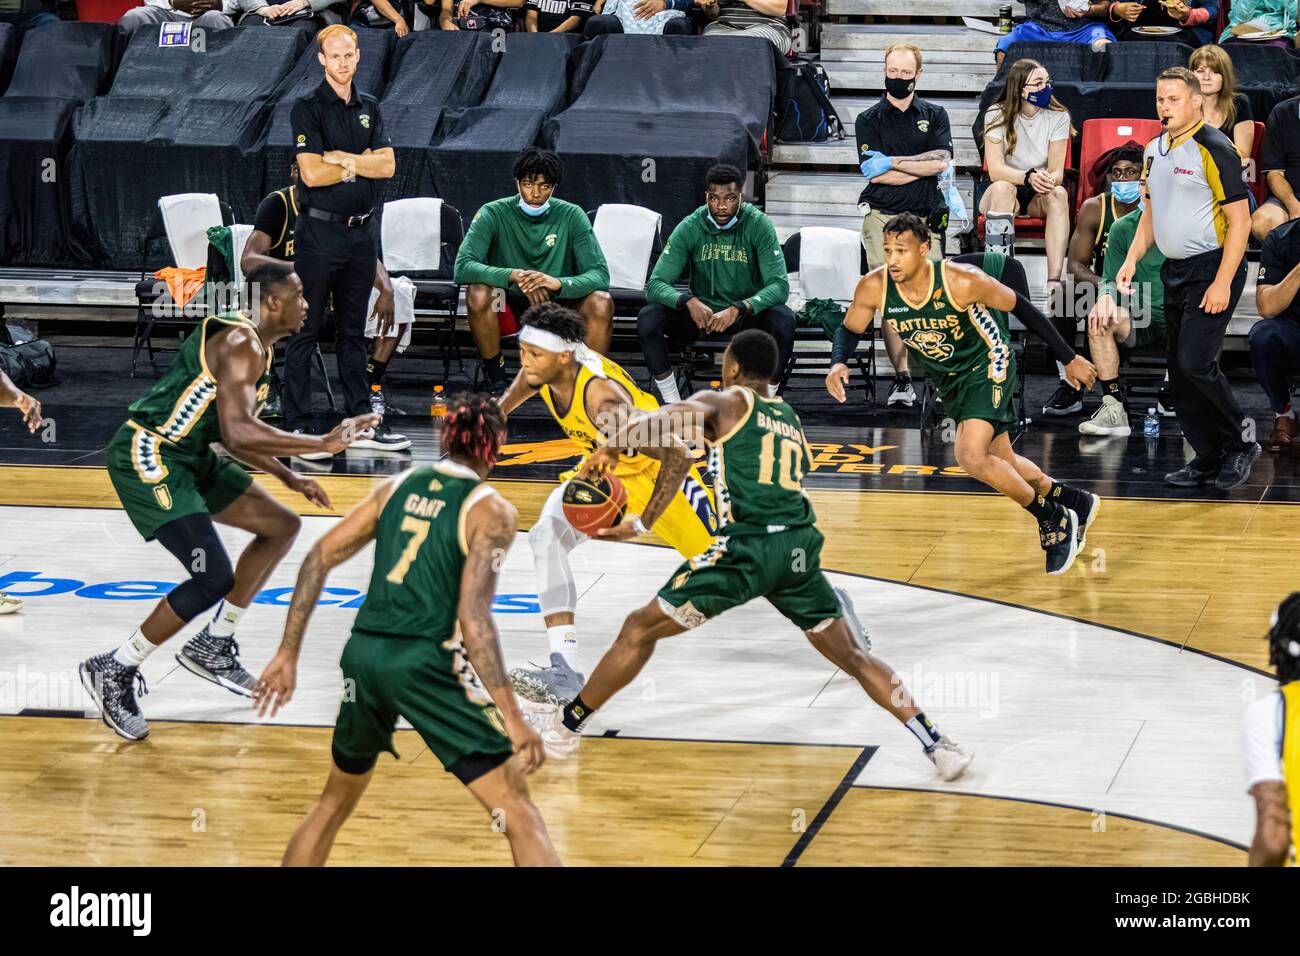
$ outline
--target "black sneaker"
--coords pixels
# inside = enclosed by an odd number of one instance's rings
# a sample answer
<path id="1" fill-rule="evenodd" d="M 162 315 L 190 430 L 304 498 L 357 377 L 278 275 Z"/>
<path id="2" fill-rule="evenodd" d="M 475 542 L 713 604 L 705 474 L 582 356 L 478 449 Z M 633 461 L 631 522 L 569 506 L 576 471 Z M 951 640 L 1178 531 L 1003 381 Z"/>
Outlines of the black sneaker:
<path id="1" fill-rule="evenodd" d="M 385 423 L 381 423 L 372 437 L 355 439 L 351 444 L 349 448 L 371 449 L 389 451 L 402 451 L 410 448 L 412 443 L 408 437 L 393 431 Z"/>
<path id="2" fill-rule="evenodd" d="M 1077 550 L 1082 553 L 1086 540 L 1086 532 L 1095 519 L 1100 509 L 1101 499 L 1096 494 L 1081 492 L 1087 502 L 1075 510 L 1078 522 L 1077 536 L 1078 540 Z"/>
<path id="3" fill-rule="evenodd" d="M 1172 395 L 1172 390 L 1166 382 L 1158 391 L 1157 406 L 1158 415 L 1162 417 L 1176 417 L 1176 412 Z"/>
<path id="4" fill-rule="evenodd" d="M 910 408 L 915 404 L 916 396 L 910 376 L 900 374 L 895 376 L 893 385 L 886 400 L 887 407 L 898 405 Z"/>
<path id="5" fill-rule="evenodd" d="M 1246 448 L 1230 453 L 1226 456 L 1215 480 L 1215 487 L 1221 490 L 1230 490 L 1243 484 L 1249 479 L 1253 462 L 1262 454 L 1262 448 L 1256 441 Z"/>
<path id="6" fill-rule="evenodd" d="M 1083 392 L 1075 388 L 1065 381 L 1061 381 L 1049 400 L 1043 407 L 1043 414 L 1048 416 L 1061 417 L 1077 413 L 1083 411 Z"/>
<path id="7" fill-rule="evenodd" d="M 1220 472 L 1221 466 L 1217 465 L 1209 468 L 1205 468 L 1198 464 L 1195 459 L 1178 470 L 1166 474 L 1165 479 L 1169 484 L 1179 487 L 1194 487 L 1208 484 L 1214 481 Z"/>
<path id="8" fill-rule="evenodd" d="M 1057 504 L 1049 518 L 1039 524 L 1040 544 L 1046 555 L 1046 572 L 1050 575 L 1060 575 L 1069 570 L 1078 552 L 1079 542 L 1078 530 L 1079 524 L 1078 516 L 1074 511 Z"/>
<path id="9" fill-rule="evenodd" d="M 238 659 L 239 647 L 233 637 L 212 637 L 209 632 L 209 625 L 205 625 L 201 631 L 187 642 L 181 652 L 175 655 L 177 662 L 196 675 L 242 696 L 251 696 L 257 680 L 242 665 Z"/>
<path id="10" fill-rule="evenodd" d="M 141 696 L 148 693 L 144 678 L 137 667 L 131 667 L 118 663 L 110 652 L 89 658 L 80 664 L 78 670 L 82 684 L 99 709 L 104 723 L 122 737 L 129 740 L 141 740 L 148 736 L 149 728 L 138 706 L 134 684 L 138 683 Z"/>

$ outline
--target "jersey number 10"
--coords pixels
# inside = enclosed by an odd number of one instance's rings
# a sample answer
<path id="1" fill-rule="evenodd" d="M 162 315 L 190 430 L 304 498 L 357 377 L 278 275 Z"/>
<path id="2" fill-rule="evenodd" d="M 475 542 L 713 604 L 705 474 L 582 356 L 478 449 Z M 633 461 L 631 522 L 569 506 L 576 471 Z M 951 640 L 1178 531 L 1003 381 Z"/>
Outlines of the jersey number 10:
<path id="1" fill-rule="evenodd" d="M 780 441 L 780 465 L 778 482 L 782 488 L 796 492 L 801 491 L 803 449 L 799 444 L 783 437 Z M 760 460 L 759 485 L 773 485 L 773 474 L 776 456 L 775 447 L 777 436 L 771 432 L 766 432 L 761 441 L 761 455 Z"/>

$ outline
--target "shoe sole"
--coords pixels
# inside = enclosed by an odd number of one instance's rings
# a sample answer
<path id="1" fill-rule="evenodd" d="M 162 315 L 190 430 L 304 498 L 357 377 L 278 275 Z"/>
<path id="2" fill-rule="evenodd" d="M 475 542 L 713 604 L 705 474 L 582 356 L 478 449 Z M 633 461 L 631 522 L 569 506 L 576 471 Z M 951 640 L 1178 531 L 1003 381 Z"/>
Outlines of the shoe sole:
<path id="1" fill-rule="evenodd" d="M 19 602 L 13 603 L 6 602 L 4 603 L 0 603 L 0 616 L 16 613 L 22 609 L 23 604 Z"/>
<path id="2" fill-rule="evenodd" d="M 1088 421 L 1079 424 L 1079 432 L 1084 435 L 1095 436 L 1122 437 L 1130 436 L 1132 431 L 1131 426 L 1096 426 Z"/>
<path id="3" fill-rule="evenodd" d="M 1042 414 L 1051 417 L 1064 417 L 1082 412 L 1084 407 L 1082 401 L 1065 409 L 1054 409 L 1046 406 L 1042 410 Z"/>
<path id="4" fill-rule="evenodd" d="M 330 459 L 335 457 L 333 453 L 320 452 L 318 453 L 303 453 L 292 456 L 306 461 L 320 461 Z"/>
<path id="5" fill-rule="evenodd" d="M 138 737 L 128 734 L 110 718 L 100 696 L 95 688 L 95 681 L 88 671 L 83 662 L 78 665 L 79 676 L 83 687 L 99 710 L 102 722 L 122 738 L 133 741 L 145 739 L 148 735 L 148 729 L 144 735 Z"/>
<path id="6" fill-rule="evenodd" d="M 401 451 L 409 449 L 412 444 L 411 439 L 405 439 L 399 442 L 384 443 L 368 439 L 363 439 L 354 442 L 348 447 L 351 449 L 367 449 L 387 451 Z"/>
<path id="7" fill-rule="evenodd" d="M 966 760 L 953 772 L 947 773 L 940 771 L 940 775 L 946 782 L 950 782 L 960 777 L 968 768 L 973 761 L 975 755 L 974 752 L 968 752 Z"/>
<path id="8" fill-rule="evenodd" d="M 207 681 L 215 684 L 243 697 L 252 697 L 252 691 L 221 676 L 214 674 L 196 662 L 179 653 L 174 655 L 177 662 L 191 673 Z"/>
<path id="9" fill-rule="evenodd" d="M 915 404 L 916 399 L 914 395 L 911 399 L 903 398 L 888 397 L 886 403 L 887 407 L 892 407 L 897 405 L 901 405 L 911 409 Z"/>
<path id="10" fill-rule="evenodd" d="M 1215 478 L 1213 473 L 1201 478 L 1188 481 L 1180 480 L 1174 480 L 1168 475 L 1165 476 L 1165 481 L 1170 485 L 1175 487 L 1186 488 L 1199 487 L 1215 483 Z"/>
<path id="11" fill-rule="evenodd" d="M 1073 520 L 1069 538 L 1070 544 L 1070 552 L 1066 561 L 1061 568 L 1054 571 L 1047 571 L 1049 576 L 1058 576 L 1067 572 L 1072 566 L 1078 553 L 1080 545 L 1078 533 L 1078 515 L 1071 509 L 1066 509 Z"/>

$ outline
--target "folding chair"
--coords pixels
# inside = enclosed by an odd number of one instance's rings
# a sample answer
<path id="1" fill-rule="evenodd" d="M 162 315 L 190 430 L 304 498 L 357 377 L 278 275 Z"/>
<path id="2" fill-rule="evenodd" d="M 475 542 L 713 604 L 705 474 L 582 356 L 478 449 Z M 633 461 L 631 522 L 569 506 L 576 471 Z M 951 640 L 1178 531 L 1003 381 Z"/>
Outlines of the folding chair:
<path id="1" fill-rule="evenodd" d="M 390 275 L 408 277 L 416 286 L 416 310 L 436 316 L 439 348 L 443 363 L 443 385 L 449 380 L 450 362 L 455 346 L 455 335 L 461 287 L 454 282 L 454 261 L 464 237 L 464 222 L 455 207 L 437 198 L 417 197 L 386 202 L 384 206 L 381 225 L 382 260 Z"/>
<path id="2" fill-rule="evenodd" d="M 184 309 L 177 306 L 161 281 L 154 278 L 148 267 L 150 252 L 157 242 L 166 239 L 175 267 L 194 269 L 207 266 L 208 227 L 234 224 L 232 209 L 214 194 L 187 193 L 159 197 L 150 226 L 142 243 L 140 276 L 135 288 L 138 305 L 132 356 L 131 377 L 135 377 L 139 353 L 144 347 L 153 366 L 155 360 L 151 337 L 152 330 L 159 321 L 172 322 L 191 321 L 200 302 L 186 315 Z"/>

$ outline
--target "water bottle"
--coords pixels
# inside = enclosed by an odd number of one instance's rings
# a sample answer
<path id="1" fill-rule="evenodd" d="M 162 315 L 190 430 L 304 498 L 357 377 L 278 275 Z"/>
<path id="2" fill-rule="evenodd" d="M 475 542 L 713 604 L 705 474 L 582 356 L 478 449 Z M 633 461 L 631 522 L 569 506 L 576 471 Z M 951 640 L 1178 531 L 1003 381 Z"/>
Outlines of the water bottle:
<path id="1" fill-rule="evenodd" d="M 940 193 L 949 209 L 950 222 L 954 224 L 968 222 L 968 216 L 967 209 L 955 182 L 954 174 L 955 164 L 951 161 L 938 178 L 938 182 Z"/>
<path id="2" fill-rule="evenodd" d="M 381 385 L 376 383 L 371 386 L 371 393 L 369 399 L 370 408 L 371 412 L 379 416 L 381 423 L 386 410 L 385 400 L 382 391 Z"/>
<path id="3" fill-rule="evenodd" d="M 1148 409 L 1143 424 L 1143 435 L 1147 438 L 1157 438 L 1160 433 L 1160 420 L 1156 409 L 1153 407 Z"/>
<path id="4" fill-rule="evenodd" d="M 1010 4 L 1000 5 L 999 12 L 998 29 L 1001 34 L 1009 34 L 1013 26 L 1013 10 Z"/>
<path id="5" fill-rule="evenodd" d="M 431 417 L 441 417 L 445 416 L 447 409 L 446 399 L 443 393 L 444 389 L 444 385 L 435 385 L 430 410 Z"/>

